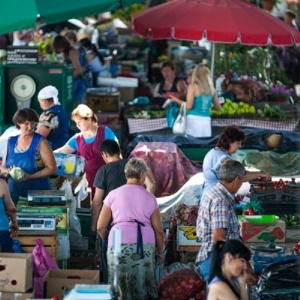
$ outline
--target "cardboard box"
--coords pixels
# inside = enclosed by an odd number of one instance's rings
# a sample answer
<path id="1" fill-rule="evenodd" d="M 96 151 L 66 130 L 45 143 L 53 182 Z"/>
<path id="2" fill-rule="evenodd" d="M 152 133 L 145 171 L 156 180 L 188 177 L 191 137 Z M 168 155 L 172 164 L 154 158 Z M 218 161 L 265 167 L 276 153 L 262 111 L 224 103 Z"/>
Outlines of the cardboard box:
<path id="1" fill-rule="evenodd" d="M 67 262 L 67 268 L 70 269 L 78 269 L 95 270 L 99 269 L 98 264 L 100 260 L 100 254 L 98 250 L 73 250 L 72 252 L 71 250 L 71 255 Z"/>
<path id="2" fill-rule="evenodd" d="M 177 229 L 177 250 L 180 251 L 199 251 L 199 250 L 201 246 L 201 242 L 197 236 L 196 231 L 196 227 L 194 226 L 178 226 Z"/>
<path id="3" fill-rule="evenodd" d="M 50 298 L 56 296 L 62 299 L 65 291 L 71 290 L 77 284 L 99 284 L 99 270 L 82 270 L 78 269 L 76 270 L 64 269 L 62 270 L 49 270 L 44 278 L 44 298 Z"/>
<path id="4" fill-rule="evenodd" d="M 4 292 L 0 292 L 0 300 L 22 300 L 33 299 L 34 295 L 33 292 L 29 293 L 16 293 Z"/>
<path id="5" fill-rule="evenodd" d="M 255 224 L 248 221 L 244 219 L 239 219 L 240 229 L 240 234 L 244 241 L 245 242 L 259 242 L 266 243 L 272 240 L 276 242 L 276 243 L 281 242 L 285 242 L 286 236 L 286 224 L 284 221 L 280 220 L 270 224 Z"/>
<path id="6" fill-rule="evenodd" d="M 15 292 L 13 293 L 20 292 L 18 293 L 27 292 L 32 286 L 32 274 L 33 270 L 32 265 L 32 254 L 4 253 L 0 253 L 0 291 L 3 292 Z"/>

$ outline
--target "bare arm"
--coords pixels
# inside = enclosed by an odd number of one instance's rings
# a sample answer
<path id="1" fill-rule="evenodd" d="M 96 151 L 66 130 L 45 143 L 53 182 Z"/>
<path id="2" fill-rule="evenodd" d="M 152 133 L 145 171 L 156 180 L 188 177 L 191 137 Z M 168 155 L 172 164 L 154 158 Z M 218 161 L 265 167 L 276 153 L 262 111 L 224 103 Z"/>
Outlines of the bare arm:
<path id="1" fill-rule="evenodd" d="M 75 149 L 74 149 L 70 147 L 67 144 L 63 146 L 62 147 L 55 150 L 54 152 L 59 153 L 67 154 L 71 154 L 75 152 Z"/>
<path id="2" fill-rule="evenodd" d="M 179 98 L 183 98 L 185 95 L 187 90 L 187 86 L 185 81 L 183 80 L 179 80 L 177 83 L 177 93 L 179 94 L 178 96 Z"/>
<path id="3" fill-rule="evenodd" d="M 3 154 L 2 161 L 0 166 L 0 170 L 1 174 L 4 174 L 2 175 L 7 176 L 9 171 L 9 170 L 6 166 L 6 158 L 7 154 L 6 150 Z"/>
<path id="4" fill-rule="evenodd" d="M 247 170 L 246 174 L 243 179 L 243 182 L 246 182 L 257 179 L 259 177 L 264 177 L 268 180 L 271 180 L 272 179 L 270 174 L 261 172 L 251 171 L 252 172 L 248 171 Z"/>
<path id="5" fill-rule="evenodd" d="M 71 49 L 69 53 L 69 58 L 71 61 L 73 65 L 74 69 L 73 75 L 74 77 L 75 78 L 82 74 L 84 72 L 84 68 L 80 65 L 79 57 L 78 53 L 76 49 Z"/>
<path id="6" fill-rule="evenodd" d="M 56 162 L 54 157 L 53 152 L 47 141 L 44 139 L 42 139 L 39 146 L 39 151 L 41 155 L 42 160 L 44 164 L 44 168 L 32 174 L 26 174 L 25 178 L 21 180 L 24 181 L 30 179 L 35 179 L 40 178 L 47 177 L 54 174 L 56 172 L 57 168 Z"/>
<path id="7" fill-rule="evenodd" d="M 194 104 L 195 92 L 194 85 L 192 84 L 191 83 L 188 87 L 187 91 L 186 102 L 186 108 L 187 110 L 192 109 L 192 108 Z"/>
<path id="8" fill-rule="evenodd" d="M 107 229 L 106 229 L 109 222 L 111 218 L 112 213 L 110 208 L 104 204 L 101 210 L 101 211 L 97 224 L 97 231 L 98 231 L 101 238 L 103 239 L 106 237 L 107 233 Z"/>
<path id="9" fill-rule="evenodd" d="M 162 254 L 164 246 L 164 232 L 162 224 L 160 215 L 159 208 L 156 208 L 154 212 L 151 217 L 151 225 L 154 231 L 156 244 L 156 254 L 161 261 L 162 261 Z"/>
<path id="10" fill-rule="evenodd" d="M 0 189 L 2 192 L 6 213 L 8 217 L 10 220 L 10 229 L 11 237 L 13 238 L 17 236 L 18 234 L 19 227 L 18 226 L 16 215 L 16 209 L 14 204 L 11 198 L 6 182 L 2 179 L 0 179 Z"/>
<path id="11" fill-rule="evenodd" d="M 156 183 L 154 175 L 151 169 L 149 168 L 146 174 L 145 183 L 146 188 L 147 190 L 148 191 L 154 195 L 155 195 L 156 189 L 157 184 Z"/>
<path id="12" fill-rule="evenodd" d="M 224 241 L 226 241 L 225 233 L 225 229 L 221 228 L 217 228 L 212 230 L 213 232 L 213 237 L 212 239 L 214 244 L 221 240 Z"/>
<path id="13" fill-rule="evenodd" d="M 213 109 L 217 110 L 221 109 L 221 105 L 217 96 L 216 91 L 214 91 L 213 96 Z"/>
<path id="14" fill-rule="evenodd" d="M 169 98 L 172 102 L 177 103 L 179 105 L 181 105 L 184 101 L 172 95 L 170 95 Z"/>
<path id="15" fill-rule="evenodd" d="M 96 231 L 97 226 L 97 222 L 99 217 L 102 206 L 103 206 L 104 194 L 105 191 L 102 189 L 96 188 L 94 197 L 92 203 L 92 210 L 91 227 L 91 231 Z"/>
<path id="16" fill-rule="evenodd" d="M 46 137 L 50 134 L 51 130 L 50 128 L 45 126 L 42 124 L 38 124 L 38 126 L 35 132 L 41 134 L 43 137 L 48 138 Z"/>

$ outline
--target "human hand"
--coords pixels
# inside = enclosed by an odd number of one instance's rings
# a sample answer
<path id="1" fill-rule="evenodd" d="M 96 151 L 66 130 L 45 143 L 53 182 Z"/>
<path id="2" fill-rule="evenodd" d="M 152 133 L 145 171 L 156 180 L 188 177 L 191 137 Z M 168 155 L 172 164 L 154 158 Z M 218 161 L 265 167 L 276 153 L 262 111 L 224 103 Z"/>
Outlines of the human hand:
<path id="1" fill-rule="evenodd" d="M 11 222 L 10 224 L 10 228 L 9 230 L 11 239 L 12 238 L 18 237 L 17 236 L 19 231 L 19 227 L 17 222 Z"/>

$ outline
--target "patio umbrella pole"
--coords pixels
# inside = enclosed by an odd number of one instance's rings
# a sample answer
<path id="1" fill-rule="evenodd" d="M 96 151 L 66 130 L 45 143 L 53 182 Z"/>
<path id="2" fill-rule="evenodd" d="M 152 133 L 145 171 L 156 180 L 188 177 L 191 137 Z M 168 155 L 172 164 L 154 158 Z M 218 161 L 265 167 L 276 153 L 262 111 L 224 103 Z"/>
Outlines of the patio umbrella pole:
<path id="1" fill-rule="evenodd" d="M 211 74 L 211 79 L 214 80 L 214 72 L 215 56 L 215 43 L 210 43 L 212 44 L 211 53 L 211 66 L 210 70 Z"/>

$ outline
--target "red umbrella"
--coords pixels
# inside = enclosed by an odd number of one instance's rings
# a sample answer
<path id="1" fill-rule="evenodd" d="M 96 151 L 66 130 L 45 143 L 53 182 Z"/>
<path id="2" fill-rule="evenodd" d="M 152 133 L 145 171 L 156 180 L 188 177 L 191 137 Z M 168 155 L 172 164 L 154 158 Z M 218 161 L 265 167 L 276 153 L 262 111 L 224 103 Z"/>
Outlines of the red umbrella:
<path id="1" fill-rule="evenodd" d="M 238 43 L 252 45 L 272 45 L 285 46 L 300 43 L 300 32 L 284 22 L 261 9 L 253 5 L 241 0 L 175 0 L 153 7 L 147 10 L 133 15 L 132 20 L 133 29 L 143 36 L 149 36 L 153 39 L 168 39 L 198 41 L 205 37 L 209 42 L 226 43 Z"/>

